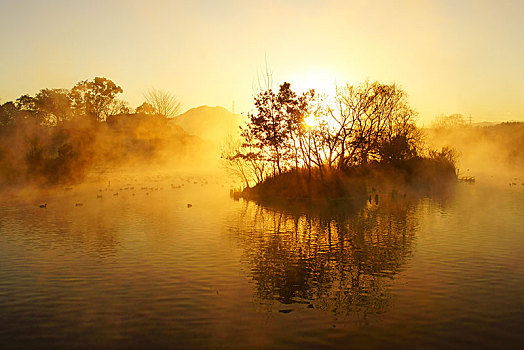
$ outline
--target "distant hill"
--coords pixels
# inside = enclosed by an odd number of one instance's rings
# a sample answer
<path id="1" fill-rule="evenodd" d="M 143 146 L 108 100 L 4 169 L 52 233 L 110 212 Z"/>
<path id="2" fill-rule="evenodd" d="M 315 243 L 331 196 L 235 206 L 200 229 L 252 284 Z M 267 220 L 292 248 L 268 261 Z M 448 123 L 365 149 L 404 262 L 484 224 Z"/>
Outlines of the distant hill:
<path id="1" fill-rule="evenodd" d="M 178 116 L 173 118 L 170 122 L 181 127 L 188 133 L 199 137 L 205 140 L 216 144 L 222 142 L 228 135 L 239 136 L 239 127 L 243 122 L 245 117 L 241 115 L 233 113 L 222 107 L 201 106 L 193 108 Z"/>

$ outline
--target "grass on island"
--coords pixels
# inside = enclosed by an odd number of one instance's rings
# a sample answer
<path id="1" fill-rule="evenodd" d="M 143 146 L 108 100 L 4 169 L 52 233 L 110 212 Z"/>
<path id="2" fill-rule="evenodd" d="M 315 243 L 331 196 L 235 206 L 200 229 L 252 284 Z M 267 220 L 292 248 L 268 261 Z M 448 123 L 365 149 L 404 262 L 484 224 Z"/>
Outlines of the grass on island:
<path id="1" fill-rule="evenodd" d="M 444 160 L 418 157 L 412 159 L 393 162 L 381 163 L 375 162 L 345 169 L 325 169 L 321 171 L 317 168 L 309 170 L 300 168 L 291 170 L 278 175 L 269 177 L 255 186 L 232 194 L 236 197 L 240 197 L 271 205 L 279 203 L 297 205 L 303 207 L 330 205 L 353 207 L 361 207 L 366 201 L 373 202 L 386 195 L 393 196 L 403 196 L 415 194 L 422 195 L 441 191 L 457 179 L 454 165 Z"/>

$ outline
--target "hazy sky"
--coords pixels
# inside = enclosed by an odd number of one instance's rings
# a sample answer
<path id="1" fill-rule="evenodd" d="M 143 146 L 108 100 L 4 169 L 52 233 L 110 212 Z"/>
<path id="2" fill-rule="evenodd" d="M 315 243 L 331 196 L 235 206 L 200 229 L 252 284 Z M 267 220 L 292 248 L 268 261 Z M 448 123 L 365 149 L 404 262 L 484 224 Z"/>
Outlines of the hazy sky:
<path id="1" fill-rule="evenodd" d="M 264 67 L 266 59 L 272 71 L 275 85 L 287 80 L 298 90 L 309 88 L 326 89 L 334 84 L 357 83 L 366 79 L 397 83 L 407 91 L 411 104 L 420 114 L 420 123 L 427 123 L 437 115 L 455 113 L 472 114 L 474 121 L 495 120 L 524 120 L 524 1 L 441 0 L 437 1 L 312 1 L 298 0 L 276 1 L 211 1 L 51 0 L 0 0 L 0 96 L 2 103 L 26 93 L 34 94 L 42 88 L 70 88 L 78 81 L 104 75 L 124 88 L 123 97 L 133 108 L 143 102 L 142 92 L 151 86 L 169 91 L 178 96 L 186 109 L 203 105 L 220 105 L 230 109 L 234 99 L 236 112 L 246 112 L 252 109 L 253 88 L 257 85 L 257 75 Z"/>

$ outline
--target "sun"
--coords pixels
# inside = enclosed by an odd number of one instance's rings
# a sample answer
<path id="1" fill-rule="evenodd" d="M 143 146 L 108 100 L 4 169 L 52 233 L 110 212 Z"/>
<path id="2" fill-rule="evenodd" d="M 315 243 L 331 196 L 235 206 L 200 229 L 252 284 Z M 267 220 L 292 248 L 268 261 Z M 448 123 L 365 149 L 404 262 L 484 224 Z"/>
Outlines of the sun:
<path id="1" fill-rule="evenodd" d="M 312 114 L 304 118 L 304 123 L 306 127 L 311 128 L 317 125 L 317 121 L 316 117 Z"/>

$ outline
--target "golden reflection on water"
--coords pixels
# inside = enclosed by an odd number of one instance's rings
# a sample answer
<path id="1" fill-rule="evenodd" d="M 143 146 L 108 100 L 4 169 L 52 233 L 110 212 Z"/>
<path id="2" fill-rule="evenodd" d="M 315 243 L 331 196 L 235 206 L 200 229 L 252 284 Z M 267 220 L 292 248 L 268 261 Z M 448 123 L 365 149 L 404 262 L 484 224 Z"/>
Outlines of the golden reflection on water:
<path id="1" fill-rule="evenodd" d="M 299 214 L 275 210 L 247 201 L 231 226 L 243 250 L 243 262 L 250 268 L 250 274 L 256 285 L 254 296 L 263 308 L 271 309 L 277 301 L 283 304 L 307 304 L 309 308 L 321 309 L 336 314 L 352 315 L 358 320 L 370 313 L 384 313 L 390 302 L 389 286 L 394 275 L 400 271 L 412 252 L 417 223 L 412 211 L 416 208 L 409 199 L 383 199 L 380 205 L 368 202 L 364 208 L 354 210 L 341 205 L 330 211 L 331 215 Z M 281 308 L 280 312 L 287 312 L 291 310 Z"/>
<path id="2" fill-rule="evenodd" d="M 285 348 L 354 346 L 358 348 L 382 347 L 453 347 L 458 339 L 468 345 L 495 344 L 501 339 L 517 345 L 522 338 L 517 330 L 522 328 L 522 227 L 521 212 L 524 202 L 524 187 L 499 189 L 458 183 L 455 190 L 421 196 L 377 189 L 378 201 L 334 202 L 328 207 L 317 206 L 266 206 L 247 201 L 235 201 L 227 197 L 228 189 L 217 179 L 198 180 L 190 177 L 156 178 L 151 179 L 110 181 L 119 191 L 118 197 L 101 185 L 40 195 L 29 204 L 17 203 L 0 205 L 0 312 L 0 341 L 16 349 L 21 343 L 30 347 L 85 344 L 85 348 L 145 348 L 152 344 L 161 347 L 200 348 L 216 344 L 251 347 Z M 37 206 L 47 201 L 47 210 Z M 129 182 L 135 189 L 124 190 Z"/>

